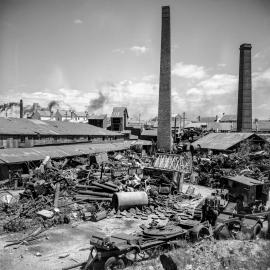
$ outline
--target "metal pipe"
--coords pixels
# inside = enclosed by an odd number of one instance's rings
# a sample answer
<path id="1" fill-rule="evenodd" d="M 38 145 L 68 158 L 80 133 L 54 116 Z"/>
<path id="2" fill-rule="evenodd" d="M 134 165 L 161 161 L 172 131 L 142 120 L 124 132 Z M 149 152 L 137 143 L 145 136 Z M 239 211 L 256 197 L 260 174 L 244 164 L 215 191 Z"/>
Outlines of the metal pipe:
<path id="1" fill-rule="evenodd" d="M 120 190 L 118 188 L 114 188 L 106 185 L 107 184 L 101 184 L 96 182 L 92 182 L 92 186 L 93 185 L 106 190 L 110 192 L 116 192 Z"/>
<path id="2" fill-rule="evenodd" d="M 82 190 L 78 190 L 77 193 L 82 194 L 91 195 L 103 197 L 110 197 L 110 199 L 113 195 L 114 194 L 100 192 L 88 191 L 88 190 L 86 191 Z"/>
<path id="3" fill-rule="evenodd" d="M 104 185 L 114 188 L 118 189 L 118 186 L 110 182 L 106 182 L 105 184 L 104 182 Z"/>
<path id="4" fill-rule="evenodd" d="M 110 201 L 111 203 L 112 199 L 113 198 L 103 197 L 99 197 L 88 195 L 90 196 L 86 195 L 76 195 L 76 200 L 87 201 Z"/>
<path id="5" fill-rule="evenodd" d="M 97 191 L 103 191 L 103 189 L 99 187 L 92 185 L 83 185 L 77 184 L 75 187 L 79 189 L 89 189 Z"/>
<path id="6" fill-rule="evenodd" d="M 121 209 L 127 209 L 132 207 L 143 206 L 148 205 L 148 197 L 146 192 L 120 192 L 113 194 L 112 201 L 112 205 L 116 210 Z"/>

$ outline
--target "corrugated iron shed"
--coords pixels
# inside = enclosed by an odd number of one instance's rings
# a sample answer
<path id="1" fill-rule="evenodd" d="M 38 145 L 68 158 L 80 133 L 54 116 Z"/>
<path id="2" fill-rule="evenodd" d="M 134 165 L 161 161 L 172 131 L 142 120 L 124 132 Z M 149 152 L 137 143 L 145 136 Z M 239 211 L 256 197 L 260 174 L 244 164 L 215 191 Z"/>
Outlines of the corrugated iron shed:
<path id="1" fill-rule="evenodd" d="M 119 118 L 124 117 L 125 113 L 126 114 L 128 118 L 127 108 L 125 107 L 114 107 L 113 110 L 111 117 L 115 118 Z"/>
<path id="2" fill-rule="evenodd" d="M 227 150 L 237 144 L 255 135 L 258 139 L 263 140 L 263 139 L 253 133 L 210 133 L 194 142 L 191 144 L 196 148 L 198 144 L 204 149 L 223 150 Z"/>
<path id="3" fill-rule="evenodd" d="M 252 178 L 246 177 L 242 175 L 238 175 L 236 176 L 231 177 L 229 176 L 225 177 L 225 179 L 228 179 L 232 181 L 240 183 L 244 185 L 252 186 L 257 185 L 263 185 L 263 182 L 260 181 Z"/>
<path id="4" fill-rule="evenodd" d="M 22 148 L 18 148 L 0 149 L 0 164 L 5 164 L 20 163 L 24 162 L 31 161 L 43 160 L 46 156 L 50 156 L 52 158 L 61 158 L 75 156 L 85 155 L 115 151 L 119 151 L 124 150 L 129 148 L 131 143 L 129 142 L 124 142 L 120 143 L 110 143 L 98 144 L 86 143 L 67 145 L 46 146 L 42 147 Z"/>
<path id="5" fill-rule="evenodd" d="M 57 121 L 45 121 L 33 119 L 15 118 L 0 118 L 0 135 L 8 134 L 11 135 L 34 135 L 38 134 L 43 135 L 85 135 L 108 136 L 122 136 L 121 134 L 103 129 L 92 125 L 80 123 L 76 123 Z"/>

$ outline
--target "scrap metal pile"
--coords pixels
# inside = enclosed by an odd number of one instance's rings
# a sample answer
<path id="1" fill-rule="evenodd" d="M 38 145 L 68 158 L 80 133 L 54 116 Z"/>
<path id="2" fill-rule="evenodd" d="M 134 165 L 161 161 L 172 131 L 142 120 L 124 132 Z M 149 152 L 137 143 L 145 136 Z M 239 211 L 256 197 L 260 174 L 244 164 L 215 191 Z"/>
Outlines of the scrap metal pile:
<path id="1" fill-rule="evenodd" d="M 260 151 L 253 153 L 250 152 L 246 153 L 240 151 L 236 153 L 226 154 L 222 153 L 214 155 L 212 154 L 208 155 L 199 153 L 194 156 L 193 163 L 194 167 L 194 171 L 198 173 L 197 184 L 212 187 L 220 187 L 220 181 L 221 177 L 226 176 L 232 176 L 241 175 L 263 181 L 267 181 L 269 177 L 270 167 L 270 156 L 268 151 Z"/>
<path id="2" fill-rule="evenodd" d="M 121 154 L 96 156 L 93 162 L 87 158 L 77 158 L 54 161 L 48 157 L 37 167 L 33 169 L 19 181 L 20 190 L 8 190 L 4 188 L 0 191 L 0 205 L 1 225 L 5 231 L 18 231 L 26 229 L 35 225 L 49 227 L 58 224 L 68 223 L 74 220 L 89 220 L 96 221 L 113 216 L 117 218 L 132 217 L 146 220 L 149 214 L 153 214 L 153 219 L 164 219 L 174 215 L 176 219 L 188 220 L 187 219 L 201 218 L 201 207 L 202 197 L 198 194 L 194 196 L 194 189 L 190 189 L 185 193 L 176 192 L 175 184 L 164 175 L 153 177 L 143 175 L 143 168 L 154 164 L 154 158 L 147 156 L 141 157 L 131 150 Z M 124 197 L 128 192 L 128 200 Z"/>

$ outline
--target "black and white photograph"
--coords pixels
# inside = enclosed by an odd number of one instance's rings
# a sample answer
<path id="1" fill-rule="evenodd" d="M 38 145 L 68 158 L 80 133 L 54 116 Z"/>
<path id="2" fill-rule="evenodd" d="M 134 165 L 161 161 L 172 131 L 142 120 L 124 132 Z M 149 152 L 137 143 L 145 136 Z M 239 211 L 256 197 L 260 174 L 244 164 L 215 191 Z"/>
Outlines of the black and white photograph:
<path id="1" fill-rule="evenodd" d="M 117 269 L 136 270 L 270 270 L 270 0 L 0 0 L 0 270 L 113 270 Z"/>

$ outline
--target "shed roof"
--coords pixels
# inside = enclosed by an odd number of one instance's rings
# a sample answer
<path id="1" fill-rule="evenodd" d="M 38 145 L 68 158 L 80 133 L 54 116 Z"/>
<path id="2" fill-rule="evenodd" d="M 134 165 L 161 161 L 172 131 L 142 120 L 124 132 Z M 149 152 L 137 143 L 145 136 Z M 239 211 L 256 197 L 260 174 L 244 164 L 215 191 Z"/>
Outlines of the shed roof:
<path id="1" fill-rule="evenodd" d="M 199 144 L 202 148 L 207 149 L 222 150 L 226 150 L 246 139 L 247 139 L 253 136 L 256 136 L 262 140 L 263 139 L 253 133 L 210 133 L 203 137 L 192 143 L 193 146 L 197 146 Z"/>
<path id="2" fill-rule="evenodd" d="M 201 128 L 203 126 L 207 126 L 207 123 L 201 122 L 193 122 L 195 123 L 190 123 L 185 126 L 185 128 Z"/>
<path id="3" fill-rule="evenodd" d="M 236 175 L 238 176 L 229 176 L 223 177 L 226 179 L 246 185 L 250 186 L 259 185 L 263 185 L 263 182 L 260 181 L 252 178 L 241 175 Z"/>
<path id="4" fill-rule="evenodd" d="M 220 120 L 220 122 L 236 122 L 237 120 L 237 115 L 228 114 L 227 116 L 225 113 L 225 116 L 224 114 Z"/>
<path id="5" fill-rule="evenodd" d="M 88 119 L 93 120 L 102 120 L 106 119 L 107 115 L 108 114 L 101 114 L 99 115 L 90 115 L 88 118 Z"/>
<path id="6" fill-rule="evenodd" d="M 128 116 L 127 108 L 125 107 L 114 107 L 113 110 L 111 117 L 117 117 L 115 118 L 120 117 L 118 118 L 123 117 L 125 116 L 123 115 L 127 114 L 127 118 Z"/>
<path id="7" fill-rule="evenodd" d="M 209 116 L 205 117 L 201 116 L 200 119 L 199 123 L 200 122 L 204 122 L 208 123 L 211 122 L 215 122 L 217 120 L 216 117 L 217 116 Z"/>
<path id="8" fill-rule="evenodd" d="M 258 136 L 259 136 L 265 140 L 269 143 L 270 143 L 270 134 L 258 134 Z"/>
<path id="9" fill-rule="evenodd" d="M 45 121 L 33 119 L 17 118 L 0 118 L 0 134 L 19 135 L 34 135 L 38 134 L 43 135 L 82 135 L 117 136 L 122 136 L 121 134 L 103 129 L 92 125 L 81 123 L 76 123 L 56 121 Z"/>
<path id="10" fill-rule="evenodd" d="M 262 132 L 266 131 L 270 131 L 270 121 L 268 120 L 259 120 L 259 121 L 255 123 L 254 122 L 252 126 L 253 130 L 262 131 Z"/>
<path id="11" fill-rule="evenodd" d="M 211 123 L 207 123 L 207 130 L 212 130 L 225 131 L 229 131 L 236 130 L 236 123 L 232 122 L 233 123 L 229 122 L 209 122 Z"/>
<path id="12" fill-rule="evenodd" d="M 157 129 L 152 129 L 148 130 L 143 130 L 141 134 L 141 136 L 157 136 Z"/>
<path id="13" fill-rule="evenodd" d="M 37 111 L 41 117 L 51 117 L 51 112 L 48 110 L 39 110 Z"/>
<path id="14" fill-rule="evenodd" d="M 85 143 L 65 145 L 44 146 L 40 147 L 24 148 L 18 148 L 0 149 L 0 164 L 6 164 L 19 163 L 31 161 L 42 160 L 47 156 L 49 156 L 52 158 L 62 158 L 72 156 L 77 156 L 91 154 L 106 152 L 115 151 L 119 151 L 127 149 L 130 147 L 130 143 L 124 142 L 119 143 L 103 143 L 99 144 Z"/>

